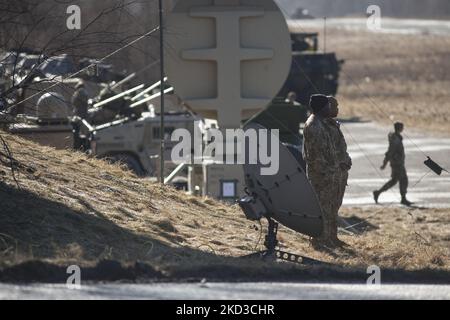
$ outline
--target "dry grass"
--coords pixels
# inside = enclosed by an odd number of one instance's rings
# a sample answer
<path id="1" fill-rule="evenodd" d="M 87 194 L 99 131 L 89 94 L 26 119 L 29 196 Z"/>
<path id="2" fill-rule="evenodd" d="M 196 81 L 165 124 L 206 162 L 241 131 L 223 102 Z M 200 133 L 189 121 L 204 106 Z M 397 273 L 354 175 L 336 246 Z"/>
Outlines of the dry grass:
<path id="1" fill-rule="evenodd" d="M 450 116 L 450 37 L 427 35 L 411 35 L 383 34 L 360 31 L 349 31 L 338 29 L 329 29 L 327 43 L 327 50 L 336 52 L 339 58 L 347 60 L 341 74 L 340 87 L 338 97 L 341 102 L 341 114 L 345 117 L 357 117 L 384 122 L 388 122 L 392 120 L 400 120 L 404 122 L 410 127 L 440 133 L 450 133 L 450 127 L 448 123 Z"/>
<path id="2" fill-rule="evenodd" d="M 33 259 L 50 261 L 62 264 L 72 261 L 82 265 L 106 259 L 130 262 L 138 260 L 150 263 L 165 273 L 183 275 L 186 268 L 202 268 L 219 263 L 229 263 L 264 273 L 268 265 L 251 263 L 233 258 L 253 252 L 261 232 L 255 229 L 253 223 L 246 220 L 236 206 L 229 206 L 210 199 L 194 198 L 169 188 L 140 179 L 119 167 L 69 151 L 57 151 L 2 133 L 10 145 L 17 160 L 31 167 L 19 169 L 18 179 L 20 190 L 14 182 L 5 158 L 0 166 L 0 265 L 6 266 Z M 418 270 L 429 269 L 450 271 L 449 251 L 450 243 L 449 217 L 447 210 L 411 210 L 380 207 L 374 216 L 375 209 L 343 209 L 343 216 L 358 216 L 379 228 L 359 235 L 341 235 L 342 239 L 349 244 L 349 248 L 330 251 L 318 251 L 312 248 L 308 238 L 282 227 L 279 236 L 283 248 L 315 258 L 349 267 L 364 268 L 374 263 L 381 267 L 406 270 Z M 286 269 L 286 264 L 279 264 L 280 271 Z M 215 273 L 220 277 L 223 270 Z"/>

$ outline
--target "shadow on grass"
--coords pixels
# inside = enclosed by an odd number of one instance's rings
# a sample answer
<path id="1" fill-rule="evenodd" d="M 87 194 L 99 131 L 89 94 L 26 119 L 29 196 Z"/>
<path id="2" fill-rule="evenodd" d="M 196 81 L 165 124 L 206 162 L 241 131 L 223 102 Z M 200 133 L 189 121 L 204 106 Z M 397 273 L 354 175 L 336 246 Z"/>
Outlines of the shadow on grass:
<path id="1" fill-rule="evenodd" d="M 354 215 L 350 217 L 340 218 L 338 221 L 338 225 L 339 227 L 344 229 L 355 234 L 361 234 L 378 229 L 378 226 L 372 224 L 368 221 Z"/>
<path id="2" fill-rule="evenodd" d="M 0 273 L 0 281 L 14 283 L 44 282 L 49 283 L 65 283 L 69 276 L 66 272 L 69 265 L 80 265 L 82 281 L 119 281 L 136 282 L 159 281 L 196 281 L 206 278 L 211 281 L 290 281 L 313 282 L 342 282 L 365 283 L 368 276 L 365 269 L 350 269 L 337 266 L 303 266 L 287 263 L 279 263 L 235 257 L 226 257 L 203 251 L 181 246 L 173 247 L 158 240 L 147 234 L 142 234 L 123 228 L 94 210 L 90 213 L 75 210 L 63 204 L 42 198 L 33 193 L 15 188 L 0 182 L 0 257 L 3 261 Z M 383 270 L 383 282 L 450 283 L 450 272 L 435 270 L 422 270 L 413 272 L 401 270 Z"/>

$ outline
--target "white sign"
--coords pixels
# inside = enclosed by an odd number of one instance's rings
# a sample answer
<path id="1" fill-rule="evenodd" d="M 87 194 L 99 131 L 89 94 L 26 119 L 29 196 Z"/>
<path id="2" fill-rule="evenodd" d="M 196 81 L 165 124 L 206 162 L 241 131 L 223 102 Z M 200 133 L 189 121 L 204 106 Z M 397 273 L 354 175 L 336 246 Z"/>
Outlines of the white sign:
<path id="1" fill-rule="evenodd" d="M 223 192 L 222 197 L 227 198 L 235 198 L 236 196 L 236 183 L 234 182 L 222 182 L 222 188 Z"/>

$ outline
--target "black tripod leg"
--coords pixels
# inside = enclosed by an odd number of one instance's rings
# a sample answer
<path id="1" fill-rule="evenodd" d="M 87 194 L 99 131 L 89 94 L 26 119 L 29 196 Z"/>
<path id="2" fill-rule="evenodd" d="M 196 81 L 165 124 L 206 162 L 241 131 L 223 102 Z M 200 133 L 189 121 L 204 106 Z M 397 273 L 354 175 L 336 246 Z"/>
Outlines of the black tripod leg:
<path id="1" fill-rule="evenodd" d="M 329 264 L 307 257 L 290 253 L 288 252 L 277 250 L 276 248 L 278 244 L 277 237 L 278 227 L 278 223 L 271 218 L 267 218 L 268 222 L 268 233 L 265 238 L 265 244 L 266 250 L 253 253 L 249 255 L 243 256 L 246 258 L 261 258 L 264 260 L 276 261 L 278 259 L 294 263 L 305 265 L 314 265 L 318 264 L 325 265 L 329 265 Z"/>
<path id="2" fill-rule="evenodd" d="M 276 223 L 273 219 L 269 218 L 267 218 L 268 222 L 268 233 L 265 239 L 265 243 L 264 243 L 267 249 L 267 254 L 270 255 L 274 255 L 275 253 L 276 247 L 278 243 L 277 238 L 276 240 L 278 229 L 278 223 Z"/>

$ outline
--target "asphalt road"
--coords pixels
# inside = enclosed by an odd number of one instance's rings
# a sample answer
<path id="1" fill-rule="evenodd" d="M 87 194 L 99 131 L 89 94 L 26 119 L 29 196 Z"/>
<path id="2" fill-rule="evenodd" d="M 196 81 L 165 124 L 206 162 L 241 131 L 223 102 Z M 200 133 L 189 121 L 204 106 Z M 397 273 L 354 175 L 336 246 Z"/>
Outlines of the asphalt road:
<path id="1" fill-rule="evenodd" d="M 383 171 L 380 169 L 388 144 L 387 136 L 392 127 L 377 124 L 359 122 L 361 123 L 342 123 L 342 130 L 348 143 L 348 149 L 354 164 L 349 176 L 349 185 L 344 201 L 344 205 L 351 206 L 361 206 L 374 205 L 372 191 L 381 187 L 390 177 L 390 166 Z M 450 174 L 444 172 L 440 177 L 426 167 L 423 163 L 429 156 L 445 168 L 450 168 L 450 137 L 435 136 L 411 132 L 406 128 L 404 135 L 404 143 L 406 155 L 406 163 L 409 179 L 409 187 L 408 198 L 417 206 L 423 207 L 444 208 L 450 207 Z M 398 205 L 400 198 L 398 186 L 396 186 L 380 196 L 379 202 L 385 205 Z"/>
<path id="2" fill-rule="evenodd" d="M 371 31 L 381 33 L 403 34 L 420 35 L 418 34 L 433 35 L 450 36 L 450 21 L 442 20 L 431 20 L 409 19 L 398 19 L 385 17 L 381 16 L 381 29 Z M 327 21 L 327 26 L 331 28 L 337 28 L 349 30 L 369 30 L 367 25 L 368 19 L 364 18 L 329 18 Z M 318 28 L 323 29 L 324 23 L 323 19 L 317 18 L 319 19 L 307 20 L 290 20 L 290 25 L 295 27 L 301 30 L 303 28 Z"/>
<path id="3" fill-rule="evenodd" d="M 318 284 L 266 283 L 217 283 L 195 284 L 170 284 L 116 284 L 94 285 L 82 285 L 80 289 L 70 289 L 63 285 L 34 285 L 28 286 L 0 285 L 0 299 L 117 299 L 196 300 L 285 300 L 322 300 L 335 299 L 342 300 L 413 299 L 450 300 L 450 286 L 422 285 L 383 285 L 379 287 L 368 285 Z"/>

